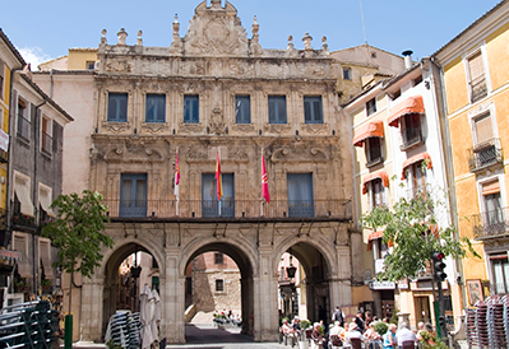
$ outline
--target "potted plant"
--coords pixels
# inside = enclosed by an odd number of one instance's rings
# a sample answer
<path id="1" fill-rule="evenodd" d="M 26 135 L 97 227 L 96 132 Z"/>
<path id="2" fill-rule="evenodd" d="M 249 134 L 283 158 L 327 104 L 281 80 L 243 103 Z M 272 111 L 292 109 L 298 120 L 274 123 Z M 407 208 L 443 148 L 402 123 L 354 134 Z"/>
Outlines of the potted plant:
<path id="1" fill-rule="evenodd" d="M 305 319 L 304 319 L 300 321 L 300 327 L 301 329 L 299 347 L 301 349 L 306 349 L 308 348 L 308 344 L 307 335 L 306 333 L 308 329 L 309 330 L 311 326 L 311 322 L 309 320 Z"/>
<path id="2" fill-rule="evenodd" d="M 42 279 L 41 282 L 41 289 L 43 294 L 50 294 L 53 288 L 52 281 L 48 279 Z"/>
<path id="3" fill-rule="evenodd" d="M 377 321 L 375 324 L 375 331 L 378 335 L 382 336 L 386 333 L 388 329 L 388 325 L 385 323 L 381 321 Z"/>

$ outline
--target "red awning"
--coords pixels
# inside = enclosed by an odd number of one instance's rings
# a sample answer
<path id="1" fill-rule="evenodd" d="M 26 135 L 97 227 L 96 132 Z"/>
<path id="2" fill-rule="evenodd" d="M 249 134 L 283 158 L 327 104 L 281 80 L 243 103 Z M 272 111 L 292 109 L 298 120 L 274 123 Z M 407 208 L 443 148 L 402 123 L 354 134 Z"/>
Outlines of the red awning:
<path id="1" fill-rule="evenodd" d="M 384 137 L 383 121 L 372 121 L 355 131 L 355 135 L 353 139 L 353 145 L 358 147 L 362 147 L 364 142 L 367 138 L 376 137 L 380 137 L 380 138 Z"/>
<path id="2" fill-rule="evenodd" d="M 407 114 L 414 114 L 412 113 L 424 114 L 425 112 L 422 96 L 417 95 L 415 96 L 409 97 L 402 102 L 397 105 L 392 109 L 389 117 L 387 121 L 389 126 L 398 127 L 399 121 L 400 118 Z"/>
<path id="3" fill-rule="evenodd" d="M 383 231 L 377 231 L 372 233 L 368 236 L 368 240 L 367 249 L 369 252 L 371 249 L 373 240 L 380 239 L 383 237 Z"/>
<path id="4" fill-rule="evenodd" d="M 406 169 L 411 165 L 417 162 L 422 161 L 426 161 L 427 165 L 427 169 L 431 169 L 432 168 L 432 164 L 430 155 L 426 152 L 423 152 L 405 160 L 403 164 L 402 176 L 402 180 L 406 180 Z"/>
<path id="5" fill-rule="evenodd" d="M 379 172 L 372 173 L 367 176 L 363 179 L 362 186 L 362 193 L 365 194 L 367 193 L 367 184 L 372 180 L 380 178 L 382 181 L 384 187 L 388 187 L 389 185 L 389 177 L 386 171 L 377 171 Z"/>

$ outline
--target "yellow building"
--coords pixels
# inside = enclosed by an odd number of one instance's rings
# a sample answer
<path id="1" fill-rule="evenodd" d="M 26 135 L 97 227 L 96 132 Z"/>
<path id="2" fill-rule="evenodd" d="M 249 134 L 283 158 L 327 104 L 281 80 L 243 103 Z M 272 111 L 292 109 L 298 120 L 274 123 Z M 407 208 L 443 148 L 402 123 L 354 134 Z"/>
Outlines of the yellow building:
<path id="1" fill-rule="evenodd" d="M 50 71 L 51 69 L 62 70 L 96 70 L 96 62 L 98 61 L 97 54 L 97 48 L 70 48 L 68 51 L 68 55 L 59 57 L 57 58 L 43 63 L 38 66 L 38 69 L 42 71 Z"/>
<path id="2" fill-rule="evenodd" d="M 481 298 L 485 298 L 490 294 L 509 294 L 509 269 L 508 252 L 509 248 L 508 171 L 509 162 L 504 157 L 505 150 L 509 149 L 509 50 L 509 1 L 502 1 L 434 54 L 433 58 L 441 67 L 441 73 L 444 86 L 445 107 L 447 132 L 450 133 L 450 144 L 448 156 L 452 157 L 451 172 L 456 195 L 454 201 L 457 207 L 456 223 L 459 227 L 459 234 L 469 238 L 482 259 L 467 258 L 462 261 L 463 276 L 461 281 L 466 286 L 459 295 L 464 306 L 471 305 Z"/>

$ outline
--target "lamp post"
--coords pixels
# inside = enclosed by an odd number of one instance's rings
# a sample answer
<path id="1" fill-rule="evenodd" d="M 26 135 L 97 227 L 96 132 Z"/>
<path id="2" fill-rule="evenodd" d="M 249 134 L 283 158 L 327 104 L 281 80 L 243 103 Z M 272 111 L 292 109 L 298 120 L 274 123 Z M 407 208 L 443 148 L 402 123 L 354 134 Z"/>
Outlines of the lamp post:
<path id="1" fill-rule="evenodd" d="M 290 281 L 291 295 L 290 294 L 291 300 L 291 305 L 292 315 L 296 315 L 297 310 L 297 297 L 295 287 L 295 283 L 292 281 L 295 276 L 297 268 L 293 265 L 293 257 L 294 256 L 290 255 L 289 260 L 289 265 L 286 269 L 287 275 Z"/>

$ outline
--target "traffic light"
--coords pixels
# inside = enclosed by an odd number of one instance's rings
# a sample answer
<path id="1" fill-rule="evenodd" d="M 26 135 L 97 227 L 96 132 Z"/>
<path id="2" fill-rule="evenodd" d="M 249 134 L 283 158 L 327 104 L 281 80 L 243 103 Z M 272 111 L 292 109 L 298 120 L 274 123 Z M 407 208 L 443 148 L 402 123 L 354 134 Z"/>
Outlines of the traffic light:
<path id="1" fill-rule="evenodd" d="M 440 282 L 445 281 L 447 277 L 447 275 L 444 271 L 446 265 L 444 261 L 445 259 L 445 255 L 441 252 L 434 252 L 432 256 L 433 260 L 434 276 L 435 281 Z"/>
<path id="2" fill-rule="evenodd" d="M 439 319 L 439 324 L 442 329 L 446 328 L 446 320 L 444 316 L 440 316 Z"/>

